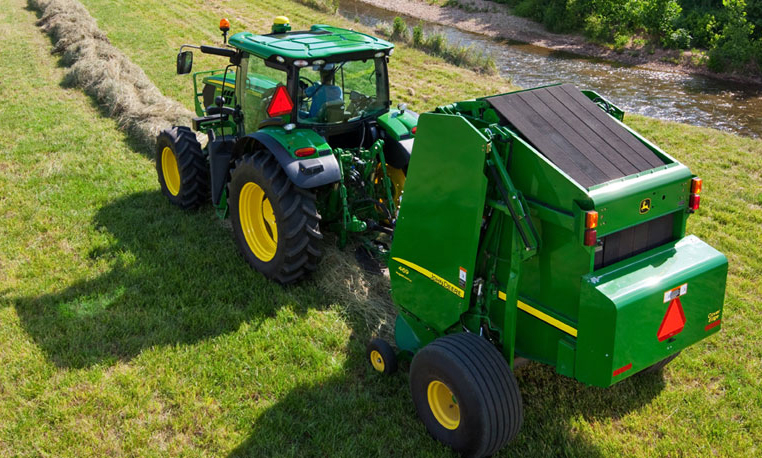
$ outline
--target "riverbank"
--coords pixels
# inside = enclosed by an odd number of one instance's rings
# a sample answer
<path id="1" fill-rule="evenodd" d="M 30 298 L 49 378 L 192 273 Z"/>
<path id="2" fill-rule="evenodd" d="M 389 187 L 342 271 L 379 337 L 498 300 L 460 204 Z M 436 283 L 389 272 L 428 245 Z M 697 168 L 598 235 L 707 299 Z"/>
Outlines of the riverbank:
<path id="1" fill-rule="evenodd" d="M 571 53 L 590 58 L 601 59 L 629 66 L 635 66 L 653 70 L 697 74 L 717 79 L 747 84 L 762 84 L 762 77 L 754 77 L 730 73 L 717 73 L 710 70 L 701 62 L 701 58 L 688 51 L 668 50 L 664 49 L 628 48 L 620 52 L 610 48 L 590 42 L 584 36 L 573 34 L 560 34 L 549 32 L 539 23 L 511 14 L 511 9 L 506 5 L 486 0 L 458 0 L 458 6 L 443 6 L 423 0 L 355 0 L 362 3 L 418 18 L 427 21 L 495 38 L 521 42 L 557 51 Z"/>

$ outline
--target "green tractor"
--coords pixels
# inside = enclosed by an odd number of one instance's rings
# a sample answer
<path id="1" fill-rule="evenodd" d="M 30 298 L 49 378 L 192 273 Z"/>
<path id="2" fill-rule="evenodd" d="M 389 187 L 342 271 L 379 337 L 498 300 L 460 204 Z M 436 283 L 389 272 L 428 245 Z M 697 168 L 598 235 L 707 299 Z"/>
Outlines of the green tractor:
<path id="1" fill-rule="evenodd" d="M 196 115 L 191 128 L 209 138 L 203 147 L 190 127 L 174 127 L 160 133 L 157 140 L 157 172 L 162 191 L 173 204 L 189 210 L 211 200 L 221 218 L 230 216 L 238 248 L 246 261 L 263 275 L 282 284 L 293 283 L 316 269 L 320 256 L 321 227 L 336 233 L 339 245 L 344 247 L 353 236 L 374 255 L 384 258 L 388 253 L 410 155 L 418 116 L 403 105 L 391 109 L 387 65 L 394 48 L 391 43 L 358 32 L 322 25 L 313 26 L 307 31 L 291 31 L 287 17 L 277 17 L 270 34 L 236 33 L 225 47 L 183 45 L 177 59 L 177 73 L 186 74 L 192 70 L 192 47 L 205 53 L 229 58 L 226 68 L 193 74 Z M 223 19 L 220 24 L 226 44 L 229 22 Z"/>
<path id="2" fill-rule="evenodd" d="M 197 113 L 193 128 L 210 138 L 203 149 L 190 129 L 178 126 L 159 135 L 157 166 L 163 191 L 174 204 L 191 209 L 210 198 L 222 217 L 230 213 L 239 249 L 254 268 L 282 284 L 295 281 L 316 268 L 322 228 L 336 233 L 341 246 L 353 235 L 387 262 L 396 307 L 395 348 L 378 338 L 368 344 L 367 359 L 379 373 L 393 374 L 400 359 L 410 360 L 409 384 L 417 413 L 432 436 L 467 456 L 486 456 L 494 453 L 517 436 L 523 420 L 522 398 L 513 371 L 520 362 L 537 361 L 554 367 L 557 373 L 591 386 L 608 387 L 638 373 L 659 371 L 684 349 L 720 331 L 728 264 L 725 256 L 685 230 L 689 216 L 700 208 L 702 182 L 688 168 L 623 124 L 624 112 L 596 93 L 561 84 L 453 103 L 418 116 L 402 106 L 391 110 L 386 66 L 393 45 L 367 35 L 327 26 L 313 26 L 309 31 L 291 32 L 286 18 L 277 18 L 271 35 L 236 34 L 229 48 L 200 47 L 202 52 L 229 57 L 228 68 L 194 75 Z M 178 73 L 189 73 L 192 53 L 180 50 Z"/>

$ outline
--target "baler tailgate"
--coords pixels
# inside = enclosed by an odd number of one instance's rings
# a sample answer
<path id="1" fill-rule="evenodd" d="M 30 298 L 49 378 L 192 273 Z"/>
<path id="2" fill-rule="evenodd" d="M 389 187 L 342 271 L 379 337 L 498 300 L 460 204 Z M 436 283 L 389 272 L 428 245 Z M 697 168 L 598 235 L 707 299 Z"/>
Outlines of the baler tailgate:
<path id="1" fill-rule="evenodd" d="M 655 168 L 664 165 L 664 161 L 571 84 L 560 85 L 500 95 L 485 99 L 541 153 L 578 183 L 587 188 L 595 185 Z"/>
<path id="2" fill-rule="evenodd" d="M 721 318 L 727 272 L 727 258 L 695 236 L 687 236 L 679 241 L 668 244 L 635 258 L 630 262 L 619 263 L 583 277 L 578 325 L 577 357 L 575 375 L 578 380 L 598 386 L 607 386 L 635 373 L 720 330 L 719 322 Z"/>

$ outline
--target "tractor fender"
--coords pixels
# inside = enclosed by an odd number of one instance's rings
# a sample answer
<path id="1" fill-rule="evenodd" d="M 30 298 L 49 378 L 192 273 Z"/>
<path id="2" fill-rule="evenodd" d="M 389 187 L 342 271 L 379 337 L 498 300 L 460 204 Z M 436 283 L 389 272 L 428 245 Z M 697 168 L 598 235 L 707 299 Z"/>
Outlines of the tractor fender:
<path id="1" fill-rule="evenodd" d="M 391 166 L 406 172 L 411 156 L 414 140 L 413 138 L 409 138 L 400 140 L 396 140 L 392 138 L 388 137 L 384 140 L 384 153 L 386 162 Z"/>
<path id="2" fill-rule="evenodd" d="M 305 189 L 314 188 L 339 181 L 341 177 L 341 173 L 337 159 L 331 154 L 314 158 L 302 159 L 293 157 L 279 141 L 265 132 L 258 131 L 240 139 L 236 144 L 234 154 L 239 157 L 260 145 L 272 153 L 292 182 L 298 187 Z"/>

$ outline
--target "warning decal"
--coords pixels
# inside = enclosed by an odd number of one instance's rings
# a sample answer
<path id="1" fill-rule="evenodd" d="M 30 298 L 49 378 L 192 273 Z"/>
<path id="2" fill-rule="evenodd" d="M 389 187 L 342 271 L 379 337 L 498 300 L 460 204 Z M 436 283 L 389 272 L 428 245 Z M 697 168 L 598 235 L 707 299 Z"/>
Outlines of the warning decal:
<path id="1" fill-rule="evenodd" d="M 666 303 L 674 299 L 687 293 L 687 283 L 671 290 L 665 292 L 663 302 Z"/>

